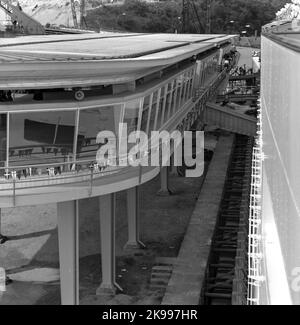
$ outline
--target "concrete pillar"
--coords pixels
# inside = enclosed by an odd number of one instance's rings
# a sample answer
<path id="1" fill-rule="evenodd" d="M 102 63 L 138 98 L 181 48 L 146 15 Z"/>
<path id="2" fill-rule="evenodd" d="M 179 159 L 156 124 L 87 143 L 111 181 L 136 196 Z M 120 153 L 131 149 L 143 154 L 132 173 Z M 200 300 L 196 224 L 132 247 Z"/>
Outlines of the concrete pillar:
<path id="1" fill-rule="evenodd" d="M 62 305 L 79 305 L 79 220 L 78 201 L 69 201 L 65 202 L 57 203 L 58 228 L 59 250 L 60 272 L 61 300 Z"/>
<path id="2" fill-rule="evenodd" d="M 173 153 L 170 158 L 170 174 L 173 175 L 178 176 L 177 167 L 176 165 L 175 167 L 174 158 L 174 153 Z"/>
<path id="3" fill-rule="evenodd" d="M 100 286 L 97 290 L 96 295 L 102 295 L 104 294 L 113 295 L 116 293 L 117 289 L 122 290 L 116 283 L 115 279 L 116 273 L 115 239 L 115 221 L 116 199 L 116 193 L 105 195 L 99 197 L 100 219 L 101 246 L 101 253 L 102 275 L 102 281 Z"/>
<path id="4" fill-rule="evenodd" d="M 125 246 L 125 249 L 138 249 L 145 248 L 145 246 L 140 240 L 139 217 L 139 187 L 133 187 L 135 188 L 128 189 L 127 192 L 127 206 L 128 228 L 128 241 Z"/>
<path id="5" fill-rule="evenodd" d="M 4 244 L 8 239 L 9 238 L 3 235 L 2 234 L 1 224 L 2 220 L 2 211 L 0 208 L 0 244 Z"/>
<path id="6" fill-rule="evenodd" d="M 161 168 L 160 176 L 161 180 L 161 188 L 158 193 L 159 196 L 168 196 L 173 194 L 169 187 L 169 166 L 164 166 L 162 167 Z"/>

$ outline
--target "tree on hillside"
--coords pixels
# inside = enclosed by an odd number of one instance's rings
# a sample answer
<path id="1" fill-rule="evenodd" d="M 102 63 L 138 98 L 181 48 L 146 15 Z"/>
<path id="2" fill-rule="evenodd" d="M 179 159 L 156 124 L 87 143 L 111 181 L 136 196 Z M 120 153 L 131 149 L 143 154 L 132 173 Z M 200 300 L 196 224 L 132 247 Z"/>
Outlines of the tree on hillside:
<path id="1" fill-rule="evenodd" d="M 182 26 L 182 0 L 176 0 L 153 3 L 148 3 L 138 0 L 126 0 L 124 4 L 119 6 L 104 6 L 88 12 L 87 22 L 89 27 L 97 30 L 101 29 L 120 30 L 133 32 L 168 33 L 181 32 Z M 286 0 L 214 0 L 212 8 L 212 33 L 241 33 L 249 24 L 248 33 L 253 34 L 256 29 L 259 33 L 262 26 L 275 18 L 275 14 L 286 2 Z M 206 19 L 206 12 L 205 1 L 195 1 L 195 7 L 200 18 L 201 29 L 195 15 L 190 11 L 190 18 L 188 26 L 188 32 L 195 33 L 200 30 L 203 31 Z"/>

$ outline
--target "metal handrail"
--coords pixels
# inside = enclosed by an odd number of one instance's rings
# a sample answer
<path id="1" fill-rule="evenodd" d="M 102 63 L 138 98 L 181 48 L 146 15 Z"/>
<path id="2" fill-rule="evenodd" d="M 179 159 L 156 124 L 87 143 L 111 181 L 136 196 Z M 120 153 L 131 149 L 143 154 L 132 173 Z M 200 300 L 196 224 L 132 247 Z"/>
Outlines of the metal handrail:
<path id="1" fill-rule="evenodd" d="M 47 168 L 64 166 L 73 165 L 73 164 L 77 165 L 81 164 L 80 165 L 91 163 L 89 164 L 92 164 L 96 162 L 95 158 L 94 160 L 88 159 L 90 160 L 74 160 L 67 162 L 62 162 L 43 164 L 45 163 L 39 164 L 35 164 L 16 166 L 0 167 L 0 170 L 20 170 L 32 168 Z"/>

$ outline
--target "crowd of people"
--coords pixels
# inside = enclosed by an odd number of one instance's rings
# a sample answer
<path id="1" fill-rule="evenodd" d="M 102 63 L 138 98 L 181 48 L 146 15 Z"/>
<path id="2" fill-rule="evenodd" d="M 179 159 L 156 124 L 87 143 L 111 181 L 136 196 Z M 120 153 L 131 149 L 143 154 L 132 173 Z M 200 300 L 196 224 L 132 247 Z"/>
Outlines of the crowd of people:
<path id="1" fill-rule="evenodd" d="M 8 91 L 0 90 L 0 102 L 12 102 L 13 100 L 12 93 L 9 89 Z"/>
<path id="2" fill-rule="evenodd" d="M 232 75 L 236 76 L 240 76 L 251 75 L 253 74 L 253 68 L 246 68 L 246 65 L 242 66 L 236 67 L 232 73 Z"/>
<path id="3" fill-rule="evenodd" d="M 230 68 L 232 63 L 236 56 L 237 52 L 235 45 L 232 45 L 232 46 L 229 52 L 225 53 L 223 57 L 223 62 L 224 62 L 223 64 L 224 68 L 228 69 Z"/>
<path id="4" fill-rule="evenodd" d="M 106 164 L 100 164 L 96 162 L 92 162 L 85 164 L 80 164 L 73 162 L 75 163 L 63 164 L 58 166 L 44 167 L 45 168 L 30 167 L 11 171 L 7 170 L 2 172 L 2 176 L 7 180 L 11 179 L 15 181 L 18 180 L 25 179 L 28 177 L 47 175 L 51 177 L 62 175 L 63 173 L 70 172 L 76 172 L 78 173 L 82 171 L 88 171 L 95 174 L 99 173 L 104 172 L 108 165 Z"/>

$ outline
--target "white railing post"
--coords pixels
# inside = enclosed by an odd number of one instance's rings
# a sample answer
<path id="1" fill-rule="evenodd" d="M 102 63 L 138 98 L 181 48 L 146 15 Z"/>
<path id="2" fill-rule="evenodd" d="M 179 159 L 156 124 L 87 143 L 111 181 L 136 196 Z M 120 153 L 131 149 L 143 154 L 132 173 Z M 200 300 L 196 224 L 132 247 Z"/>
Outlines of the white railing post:
<path id="1" fill-rule="evenodd" d="M 261 109 L 259 104 L 258 113 L 258 118 L 259 118 L 257 134 L 255 145 L 253 149 L 252 168 L 252 174 L 250 198 L 249 225 L 248 261 L 248 293 L 247 297 L 248 305 L 258 305 L 260 301 L 260 287 L 263 280 L 262 274 L 262 258 L 263 254 L 262 243 L 262 222 L 261 215 L 262 193 L 262 164 L 263 158 L 261 118 Z"/>

